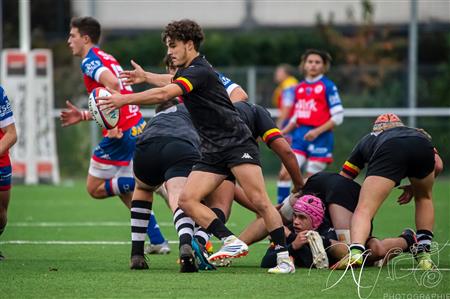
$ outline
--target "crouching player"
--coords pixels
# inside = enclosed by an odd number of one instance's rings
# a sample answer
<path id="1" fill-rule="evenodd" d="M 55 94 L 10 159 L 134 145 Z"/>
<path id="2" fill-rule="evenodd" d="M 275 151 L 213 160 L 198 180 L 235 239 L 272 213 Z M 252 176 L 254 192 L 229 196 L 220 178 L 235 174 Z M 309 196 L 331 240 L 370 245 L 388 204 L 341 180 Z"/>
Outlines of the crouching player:
<path id="1" fill-rule="evenodd" d="M 15 128 L 13 113 L 7 96 L 3 88 L 0 85 L 0 235 L 3 233 L 7 223 L 7 212 L 10 196 L 12 169 L 8 151 L 15 143 L 17 140 L 16 126 Z M 0 261 L 5 258 L 0 251 Z"/>
<path id="2" fill-rule="evenodd" d="M 432 198 L 432 189 L 435 177 L 442 169 L 442 161 L 431 143 L 431 137 L 422 130 L 406 127 L 397 115 L 389 113 L 380 115 L 374 123 L 372 132 L 368 134 L 359 141 L 352 152 L 349 159 L 344 164 L 342 174 L 354 179 L 367 162 L 368 166 L 366 177 L 363 182 L 359 199 L 351 224 L 351 250 L 349 256 L 342 260 L 339 268 L 346 268 L 349 264 L 358 266 L 362 264 L 366 241 L 370 233 L 370 221 L 374 216 L 393 188 L 400 183 L 401 179 L 408 177 L 410 181 L 415 202 L 415 218 L 418 242 L 416 257 L 419 269 L 429 270 L 435 267 L 430 255 L 430 245 L 433 237 L 434 213 Z"/>

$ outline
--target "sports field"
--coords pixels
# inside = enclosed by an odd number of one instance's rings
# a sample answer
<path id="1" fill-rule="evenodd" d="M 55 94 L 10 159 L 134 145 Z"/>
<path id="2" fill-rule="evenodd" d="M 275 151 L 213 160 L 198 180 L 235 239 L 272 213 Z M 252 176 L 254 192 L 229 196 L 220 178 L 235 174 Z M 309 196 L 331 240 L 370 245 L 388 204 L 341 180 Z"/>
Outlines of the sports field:
<path id="1" fill-rule="evenodd" d="M 8 259 L 0 263 L 0 298 L 219 298 L 223 297 L 252 298 L 358 298 L 358 285 L 354 282 L 351 272 L 299 269 L 294 275 L 278 276 L 266 274 L 266 270 L 258 267 L 267 245 L 267 240 L 252 246 L 247 257 L 235 260 L 231 268 L 222 268 L 217 271 L 180 274 L 177 263 L 177 244 L 171 243 L 173 252 L 165 256 L 150 256 L 150 270 L 135 272 L 128 269 L 130 246 L 129 213 L 117 198 L 100 201 L 90 199 L 81 181 L 57 187 L 47 186 L 14 186 L 9 212 L 9 225 L 0 240 L 0 249 Z M 400 256 L 394 269 L 365 268 L 362 272 L 360 287 L 360 297 L 381 298 L 450 298 L 450 245 L 445 243 L 449 241 L 450 191 L 450 179 L 440 179 L 434 189 L 436 215 L 435 238 L 441 251 L 433 256 L 440 271 L 425 272 L 413 270 L 414 264 L 409 255 Z M 379 212 L 375 222 L 375 234 L 380 237 L 397 236 L 404 227 L 414 227 L 413 204 L 398 206 L 394 198 L 401 193 L 396 190 Z M 156 216 L 165 235 L 169 240 L 176 241 L 176 233 L 171 223 L 171 214 L 163 201 L 158 198 L 154 204 Z M 237 233 L 254 218 L 252 214 L 235 205 L 228 226 Z M 274 181 L 268 181 L 269 191 L 274 199 Z M 327 286 L 339 281 L 335 286 L 327 290 Z M 360 271 L 354 273 L 358 279 Z M 220 246 L 214 243 L 216 249 Z"/>

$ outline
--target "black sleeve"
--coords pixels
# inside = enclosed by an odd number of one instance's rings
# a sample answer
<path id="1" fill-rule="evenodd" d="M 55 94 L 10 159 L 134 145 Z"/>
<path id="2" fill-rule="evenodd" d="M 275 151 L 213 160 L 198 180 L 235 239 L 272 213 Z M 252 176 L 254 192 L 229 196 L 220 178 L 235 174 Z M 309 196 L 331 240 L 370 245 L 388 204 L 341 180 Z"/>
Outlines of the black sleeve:
<path id="1" fill-rule="evenodd" d="M 366 162 L 364 155 L 364 148 L 370 146 L 369 144 L 373 142 L 374 136 L 369 134 L 359 141 L 358 143 L 352 151 L 349 157 L 342 167 L 342 171 L 353 178 L 355 178 L 364 167 Z"/>
<path id="2" fill-rule="evenodd" d="M 255 121 L 255 127 L 257 134 L 266 144 L 266 145 L 270 147 L 270 143 L 276 139 L 283 137 L 280 131 L 271 117 L 270 113 L 263 107 L 258 105 L 254 105 L 255 112 L 256 116 Z"/>
<path id="3" fill-rule="evenodd" d="M 204 67 L 193 65 L 189 67 L 181 70 L 177 72 L 172 83 L 176 84 L 183 90 L 183 94 L 191 93 L 190 92 L 195 89 L 198 90 L 203 88 L 208 81 L 210 73 L 210 71 Z"/>

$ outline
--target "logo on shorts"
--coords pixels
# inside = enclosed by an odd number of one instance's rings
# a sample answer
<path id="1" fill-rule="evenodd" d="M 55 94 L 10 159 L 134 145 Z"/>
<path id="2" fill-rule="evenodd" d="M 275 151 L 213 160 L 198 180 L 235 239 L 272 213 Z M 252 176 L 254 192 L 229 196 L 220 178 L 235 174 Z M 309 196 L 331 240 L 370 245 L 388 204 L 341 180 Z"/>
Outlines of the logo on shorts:
<path id="1" fill-rule="evenodd" d="M 251 157 L 252 156 L 247 153 L 244 153 L 241 158 L 242 159 L 254 159 Z"/>

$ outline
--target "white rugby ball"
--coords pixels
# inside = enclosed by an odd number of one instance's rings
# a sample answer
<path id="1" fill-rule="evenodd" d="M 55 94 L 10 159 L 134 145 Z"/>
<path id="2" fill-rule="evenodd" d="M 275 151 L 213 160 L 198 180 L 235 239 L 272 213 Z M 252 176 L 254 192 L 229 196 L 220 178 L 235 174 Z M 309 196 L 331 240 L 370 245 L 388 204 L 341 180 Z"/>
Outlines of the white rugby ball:
<path id="1" fill-rule="evenodd" d="M 101 111 L 97 105 L 99 97 L 110 96 L 111 94 L 109 91 L 102 87 L 98 87 L 93 89 L 89 96 L 88 104 L 89 110 L 93 118 L 99 126 L 105 129 L 112 129 L 116 127 L 119 121 L 120 115 L 120 110 L 116 109 L 108 113 Z"/>

